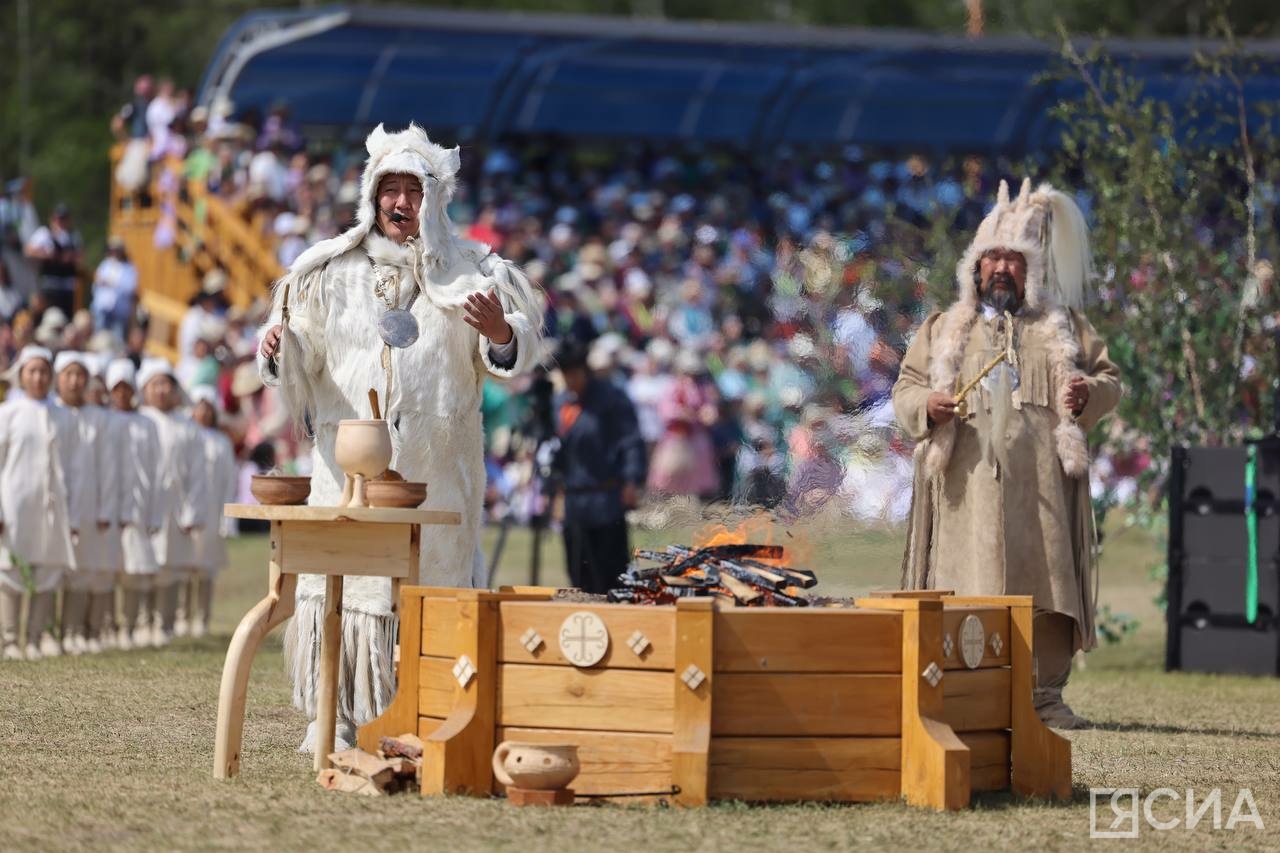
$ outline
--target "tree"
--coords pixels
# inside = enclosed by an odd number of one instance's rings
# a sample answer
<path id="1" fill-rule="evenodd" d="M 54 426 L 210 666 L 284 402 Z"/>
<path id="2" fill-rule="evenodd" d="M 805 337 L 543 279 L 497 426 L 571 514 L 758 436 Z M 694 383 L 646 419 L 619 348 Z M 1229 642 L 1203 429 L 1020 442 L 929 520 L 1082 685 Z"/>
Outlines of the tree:
<path id="1" fill-rule="evenodd" d="M 1223 46 L 1212 54 L 1198 54 L 1193 61 L 1199 72 L 1197 86 L 1176 104 L 1150 96 L 1120 60 L 1104 53 L 1100 43 L 1082 55 L 1062 31 L 1063 71 L 1083 83 L 1082 97 L 1059 104 L 1052 113 L 1063 125 L 1062 151 L 1057 170 L 1064 183 L 1088 191 L 1092 198 L 1094 254 L 1099 268 L 1099 301 L 1093 313 L 1127 382 L 1119 416 L 1127 426 L 1150 440 L 1156 460 L 1165 460 L 1172 444 L 1237 444 L 1247 433 L 1270 429 L 1270 417 L 1256 394 L 1261 371 L 1246 369 L 1250 358 L 1275 365 L 1275 343 L 1262 322 L 1275 305 L 1265 266 L 1257 259 L 1275 253 L 1274 202 L 1260 194 L 1260 164 L 1275 162 L 1274 113 L 1263 105 L 1249 103 L 1243 81 L 1260 65 L 1237 40 L 1225 17 L 1213 22 Z M 1241 391 L 1254 381 L 1252 397 Z"/>

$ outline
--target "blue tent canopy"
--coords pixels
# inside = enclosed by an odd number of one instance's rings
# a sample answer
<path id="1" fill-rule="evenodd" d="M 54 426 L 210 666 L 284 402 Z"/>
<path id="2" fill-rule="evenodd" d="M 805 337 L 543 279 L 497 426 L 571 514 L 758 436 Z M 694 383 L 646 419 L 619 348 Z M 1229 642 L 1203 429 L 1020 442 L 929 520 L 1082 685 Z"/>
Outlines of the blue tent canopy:
<path id="1" fill-rule="evenodd" d="M 845 144 L 947 150 L 1027 151 L 1053 147 L 1054 131 L 1046 109 L 1078 86 L 1042 78 L 1055 57 L 1049 46 L 1031 39 L 994 37 L 978 40 L 879 30 L 840 30 L 660 22 L 631 19 L 475 13 L 341 6 L 307 11 L 263 11 L 245 15 L 223 36 L 202 82 L 198 100 L 206 105 L 222 95 L 242 111 L 287 102 L 295 120 L 310 129 L 355 134 L 380 121 L 399 127 L 413 120 L 428 128 L 480 140 L 506 133 L 553 133 L 589 137 L 676 139 L 734 143 L 756 150 L 780 144 Z M 1177 105 L 1195 80 L 1185 42 L 1115 42 L 1156 95 Z M 1245 84 L 1251 102 L 1280 97 L 1280 70 L 1252 77 Z M 1262 44 L 1262 54 L 1275 61 L 1280 49 Z"/>

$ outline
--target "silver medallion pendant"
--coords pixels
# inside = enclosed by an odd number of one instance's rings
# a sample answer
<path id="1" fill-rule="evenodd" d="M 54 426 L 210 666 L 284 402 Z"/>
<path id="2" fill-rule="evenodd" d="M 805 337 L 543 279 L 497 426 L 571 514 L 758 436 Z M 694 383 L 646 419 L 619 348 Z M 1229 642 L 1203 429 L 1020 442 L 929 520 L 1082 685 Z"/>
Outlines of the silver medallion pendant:
<path id="1" fill-rule="evenodd" d="M 418 323 L 409 310 L 394 308 L 384 312 L 378 322 L 378 330 L 381 338 L 389 346 L 395 348 L 406 348 L 417 342 L 419 335 L 419 328 Z"/>

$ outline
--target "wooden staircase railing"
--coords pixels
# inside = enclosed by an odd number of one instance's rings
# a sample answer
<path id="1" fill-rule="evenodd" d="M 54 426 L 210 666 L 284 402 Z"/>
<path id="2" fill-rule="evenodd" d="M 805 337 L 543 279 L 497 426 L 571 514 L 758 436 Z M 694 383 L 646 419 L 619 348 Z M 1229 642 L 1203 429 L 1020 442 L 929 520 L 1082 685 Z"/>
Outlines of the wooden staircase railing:
<path id="1" fill-rule="evenodd" d="M 115 169 L 124 151 L 123 144 L 111 149 L 112 175 L 109 233 L 123 238 L 128 255 L 138 271 L 138 300 L 150 315 L 147 344 L 148 351 L 176 362 L 179 355 L 177 347 L 178 328 L 193 297 L 200 291 L 205 274 L 216 267 L 224 270 L 229 278 L 223 295 L 232 304 L 246 309 L 257 299 L 269 296 L 271 283 L 283 274 L 270 239 L 256 229 L 227 201 L 210 193 L 203 182 L 185 179 L 182 159 L 174 157 L 153 165 L 150 183 L 145 192 L 127 192 L 115 181 Z M 174 235 L 171 246 L 156 246 L 157 229 L 162 225 Z"/>

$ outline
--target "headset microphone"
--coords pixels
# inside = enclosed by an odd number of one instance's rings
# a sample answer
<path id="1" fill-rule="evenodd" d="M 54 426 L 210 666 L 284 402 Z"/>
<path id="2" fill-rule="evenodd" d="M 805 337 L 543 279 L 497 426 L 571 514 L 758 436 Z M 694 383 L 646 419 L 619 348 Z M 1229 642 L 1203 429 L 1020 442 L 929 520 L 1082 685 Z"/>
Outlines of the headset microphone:
<path id="1" fill-rule="evenodd" d="M 384 210 L 380 210 L 392 223 L 400 223 L 408 220 L 410 218 L 397 212 Z"/>

